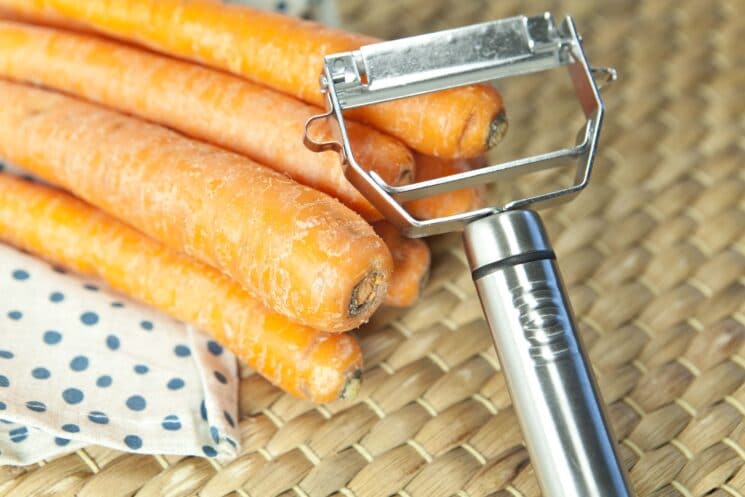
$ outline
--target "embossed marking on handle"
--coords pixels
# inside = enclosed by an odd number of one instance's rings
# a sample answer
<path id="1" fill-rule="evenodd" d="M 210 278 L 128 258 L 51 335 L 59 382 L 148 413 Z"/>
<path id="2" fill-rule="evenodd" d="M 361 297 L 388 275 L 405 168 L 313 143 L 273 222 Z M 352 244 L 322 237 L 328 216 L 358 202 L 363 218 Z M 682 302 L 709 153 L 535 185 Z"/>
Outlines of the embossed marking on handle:
<path id="1" fill-rule="evenodd" d="M 527 286 L 518 284 L 509 289 L 513 297 L 512 301 L 515 308 L 519 314 L 518 318 L 525 338 L 528 343 L 528 353 L 536 363 L 552 362 L 557 360 L 567 353 L 576 352 L 575 340 L 566 333 L 571 324 L 567 322 L 567 317 L 561 306 L 560 295 L 558 289 L 546 280 L 534 282 Z"/>

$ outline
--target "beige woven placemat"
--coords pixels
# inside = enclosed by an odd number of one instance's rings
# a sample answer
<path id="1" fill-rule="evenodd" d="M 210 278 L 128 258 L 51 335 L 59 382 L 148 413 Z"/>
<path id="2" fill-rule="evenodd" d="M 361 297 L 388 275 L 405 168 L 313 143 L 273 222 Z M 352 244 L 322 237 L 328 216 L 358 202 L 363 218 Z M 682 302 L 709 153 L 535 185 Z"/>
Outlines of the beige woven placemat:
<path id="1" fill-rule="evenodd" d="M 605 93 L 608 110 L 601 151 L 591 187 L 570 204 L 544 213 L 563 271 L 627 466 L 639 496 L 745 496 L 745 357 L 742 350 L 745 337 L 745 122 L 744 21 L 739 0 L 615 2 L 558 1 L 526 5 L 522 1 L 418 0 L 382 2 L 344 0 L 340 7 L 349 27 L 388 38 L 545 9 L 574 15 L 587 42 L 590 60 L 619 68 L 623 78 Z M 244 453 L 225 468 L 205 459 L 140 456 L 94 447 L 40 465 L 0 469 L 0 495 L 156 496 L 389 496 L 535 496 L 539 494 L 464 260 L 457 236 L 432 240 L 435 263 L 426 298 L 409 312 L 383 310 L 360 335 L 367 360 L 364 386 L 357 402 L 315 407 L 286 396 L 246 369 L 241 386 L 241 426 Z M 497 160 L 568 144 L 581 120 L 569 87 L 562 75 L 503 84 L 513 127 L 507 142 L 491 158 Z M 548 189 L 562 181 L 558 175 L 539 175 L 529 185 Z M 500 186 L 500 194 L 518 194 L 519 188 Z"/>

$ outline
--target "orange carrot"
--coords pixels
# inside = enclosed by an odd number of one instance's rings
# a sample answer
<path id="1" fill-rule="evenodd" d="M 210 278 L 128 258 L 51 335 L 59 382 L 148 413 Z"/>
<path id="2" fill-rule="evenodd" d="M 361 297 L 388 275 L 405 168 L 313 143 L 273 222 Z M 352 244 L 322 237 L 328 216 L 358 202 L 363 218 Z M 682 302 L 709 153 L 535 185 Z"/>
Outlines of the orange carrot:
<path id="1" fill-rule="evenodd" d="M 430 219 L 453 215 L 482 207 L 486 193 L 484 187 L 474 187 L 435 195 L 407 202 L 405 207 L 416 219 Z M 434 157 L 416 154 L 417 168 L 416 181 L 422 181 L 451 175 L 473 169 L 472 163 L 466 160 L 458 159 L 441 159 Z"/>
<path id="2" fill-rule="evenodd" d="M 54 29 L 36 27 L 0 20 L 0 75 L 17 80 L 32 82 L 69 93 L 163 124 L 192 136 L 240 153 L 287 174 L 295 180 L 336 197 L 371 221 L 381 218 L 380 213 L 346 180 L 337 152 L 313 153 L 302 144 L 304 124 L 311 116 L 322 113 L 321 109 L 300 102 L 292 98 L 227 74 L 98 38 Z M 414 159 L 408 149 L 395 139 L 351 121 L 348 128 L 356 159 L 364 168 L 374 170 L 390 184 L 402 184 L 413 179 Z M 321 126 L 312 128 L 316 138 L 331 138 L 331 124 L 325 120 Z"/>
<path id="3" fill-rule="evenodd" d="M 179 254 L 66 193 L 0 173 L 0 239 L 74 271 L 101 278 L 114 288 L 208 333 L 276 385 L 293 395 L 315 402 L 328 402 L 337 398 L 354 396 L 358 384 L 362 359 L 359 347 L 350 334 L 328 334 L 296 324 L 269 310 L 222 273 L 187 256 Z"/>
<path id="4" fill-rule="evenodd" d="M 0 0 L 0 6 L 26 18 L 70 22 L 119 38 L 145 45 L 153 49 L 223 69 L 317 105 L 326 105 L 319 89 L 318 78 L 322 70 L 324 55 L 352 50 L 379 40 L 374 38 L 325 27 L 315 23 L 213 0 Z M 490 85 L 473 85 L 399 101 L 362 108 L 350 114 L 395 136 L 420 152 L 441 157 L 472 157 L 483 153 L 500 140 L 507 127 L 500 95 Z"/>
<path id="5" fill-rule="evenodd" d="M 396 227 L 385 221 L 379 221 L 373 225 L 376 232 L 384 241 L 388 247 L 392 255 L 394 263 L 394 268 L 385 302 L 386 304 L 397 307 L 408 307 L 414 305 L 419 298 L 428 280 L 431 258 L 429 247 L 423 240 L 405 238 Z"/>
<path id="6" fill-rule="evenodd" d="M 354 328 L 366 320 L 383 299 L 392 268 L 391 257 L 385 245 L 364 220 L 336 200 L 236 154 L 185 138 L 160 126 L 143 122 L 66 96 L 0 80 L 0 156 L 54 184 L 59 185 L 171 247 L 194 256 L 233 277 L 265 305 L 299 323 L 328 331 L 341 331 Z"/>
<path id="7" fill-rule="evenodd" d="M 0 4 L 0 16 L 4 19 L 45 25 L 62 27 L 84 31 L 87 28 L 83 24 L 63 17 L 47 10 L 39 11 L 35 11 L 25 5 L 19 6 L 4 5 Z"/>

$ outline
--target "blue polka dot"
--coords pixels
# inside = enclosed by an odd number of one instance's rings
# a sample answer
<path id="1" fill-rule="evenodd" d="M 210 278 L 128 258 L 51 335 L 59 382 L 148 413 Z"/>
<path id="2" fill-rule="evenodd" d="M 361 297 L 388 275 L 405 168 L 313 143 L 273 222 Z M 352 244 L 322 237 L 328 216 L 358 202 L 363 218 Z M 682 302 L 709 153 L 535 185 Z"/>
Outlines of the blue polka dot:
<path id="1" fill-rule="evenodd" d="M 140 324 L 141 328 L 147 331 L 151 331 L 154 327 L 153 323 L 152 322 L 147 320 L 144 320 L 140 322 Z"/>
<path id="2" fill-rule="evenodd" d="M 0 423 L 7 424 L 13 424 L 13 422 L 6 419 L 0 419 Z"/>
<path id="3" fill-rule="evenodd" d="M 225 437 L 225 438 L 229 444 L 230 443 L 234 448 L 237 448 L 237 444 L 234 440 L 229 437 Z"/>
<path id="4" fill-rule="evenodd" d="M 36 367 L 38 368 L 33 369 L 31 373 L 33 378 L 43 380 L 43 379 L 47 379 L 51 376 L 51 372 L 46 368 L 42 367 Z"/>
<path id="5" fill-rule="evenodd" d="M 9 431 L 10 440 L 14 443 L 19 443 L 23 441 L 27 438 L 28 434 L 28 429 L 25 427 L 20 427 Z"/>
<path id="6" fill-rule="evenodd" d="M 120 302 L 116 301 L 110 303 L 111 307 L 117 308 L 121 308 L 124 307 L 124 304 Z"/>
<path id="7" fill-rule="evenodd" d="M 91 326 L 92 326 L 98 323 L 99 319 L 99 317 L 96 313 L 88 311 L 88 312 L 83 313 L 80 317 L 81 322 L 86 325 Z"/>
<path id="8" fill-rule="evenodd" d="M 174 349 L 174 353 L 179 357 L 186 357 L 190 355 L 191 354 L 190 350 L 187 346 L 183 345 L 177 345 Z"/>
<path id="9" fill-rule="evenodd" d="M 76 388 L 69 388 L 64 390 L 62 394 L 63 399 L 69 404 L 73 405 L 79 403 L 83 400 L 84 396 L 83 392 Z"/>
<path id="10" fill-rule="evenodd" d="M 2 375 L 0 375 L 0 387 L 7 387 L 10 385 L 10 381 L 9 380 L 6 376 Z"/>
<path id="11" fill-rule="evenodd" d="M 63 447 L 69 444 L 71 440 L 60 437 L 55 437 L 54 441 L 57 446 Z"/>
<path id="12" fill-rule="evenodd" d="M 203 420 L 206 421 L 207 421 L 207 412 L 205 402 L 203 399 L 200 405 L 200 414 Z"/>
<path id="13" fill-rule="evenodd" d="M 228 380 L 227 379 L 222 373 L 218 371 L 214 371 L 214 375 L 218 382 L 219 382 L 222 384 L 227 384 Z"/>
<path id="14" fill-rule="evenodd" d="M 118 337 L 114 335 L 109 335 L 106 339 L 106 343 L 107 347 L 111 350 L 115 350 L 119 349 L 120 345 L 120 341 Z"/>
<path id="15" fill-rule="evenodd" d="M 94 291 L 94 292 L 99 290 L 99 287 L 95 285 L 91 284 L 85 284 L 84 287 L 85 289 L 90 291 Z"/>
<path id="16" fill-rule="evenodd" d="M 65 295 L 60 292 L 54 292 L 50 294 L 49 299 L 50 301 L 54 303 L 58 303 L 64 300 L 64 296 Z"/>
<path id="17" fill-rule="evenodd" d="M 100 411 L 91 411 L 88 415 L 88 419 L 92 422 L 96 424 L 108 424 L 109 420 L 108 416 L 104 413 Z"/>
<path id="18" fill-rule="evenodd" d="M 207 343 L 207 347 L 208 349 L 212 354 L 217 356 L 222 354 L 223 350 L 223 347 L 219 344 L 213 340 L 209 340 Z"/>
<path id="19" fill-rule="evenodd" d="M 235 427 L 235 423 L 231 415 L 226 411 L 223 412 L 223 413 L 226 420 L 231 427 Z"/>
<path id="20" fill-rule="evenodd" d="M 124 439 L 124 444 L 131 449 L 136 450 L 142 448 L 142 440 L 139 436 L 133 435 L 127 435 Z"/>
<path id="21" fill-rule="evenodd" d="M 179 419 L 177 415 L 169 415 L 164 418 L 162 422 L 162 426 L 165 430 L 174 431 L 180 430 L 182 426 Z"/>
<path id="22" fill-rule="evenodd" d="M 202 448 L 204 454 L 208 457 L 214 457 L 217 455 L 217 451 L 212 447 L 205 444 Z"/>
<path id="23" fill-rule="evenodd" d="M 11 359 L 15 356 L 14 355 L 11 351 L 4 350 L 0 350 L 0 358 L 5 359 Z"/>
<path id="24" fill-rule="evenodd" d="M 43 336 L 43 340 L 46 344 L 50 345 L 54 345 L 60 342 L 62 338 L 62 336 L 59 332 L 52 330 L 45 332 Z"/>
<path id="25" fill-rule="evenodd" d="M 12 276 L 14 279 L 20 281 L 27 280 L 30 276 L 28 272 L 24 270 L 19 269 L 14 271 L 13 270 Z"/>
<path id="26" fill-rule="evenodd" d="M 70 368 L 74 371 L 78 372 L 83 371 L 87 369 L 89 365 L 89 361 L 87 357 L 83 356 L 75 356 L 70 363 Z"/>
<path id="27" fill-rule="evenodd" d="M 62 426 L 61 429 L 66 432 L 71 433 L 77 433 L 81 430 L 77 424 L 70 423 Z"/>
<path id="28" fill-rule="evenodd" d="M 215 426 L 210 426 L 210 435 L 215 443 L 220 443 L 220 433 Z"/>
<path id="29" fill-rule="evenodd" d="M 146 407 L 146 400 L 142 396 L 138 395 L 133 395 L 126 400 L 126 404 L 128 408 L 134 411 L 143 411 Z"/>
<path id="30" fill-rule="evenodd" d="M 183 388 L 185 383 L 183 379 L 179 378 L 172 378 L 167 384 L 167 388 L 171 390 L 177 390 Z"/>
<path id="31" fill-rule="evenodd" d="M 7 407 L 7 405 L 3 402 L 0 401 L 0 410 L 5 410 Z"/>
<path id="32" fill-rule="evenodd" d="M 149 370 L 148 366 L 141 364 L 137 364 L 139 365 L 135 365 L 133 369 L 134 369 L 135 373 L 140 374 L 146 374 Z"/>
<path id="33" fill-rule="evenodd" d="M 46 406 L 43 402 L 37 401 L 29 401 L 25 404 L 28 409 L 32 411 L 41 413 L 46 411 Z"/>
<path id="34" fill-rule="evenodd" d="M 112 383 L 112 379 L 111 376 L 107 375 L 102 375 L 97 379 L 96 384 L 98 387 L 105 388 L 109 387 Z"/>
<path id="35" fill-rule="evenodd" d="M 212 440 L 216 443 L 219 443 L 219 433 L 217 428 L 213 426 L 212 425 L 209 429 Z"/>
<path id="36" fill-rule="evenodd" d="M 7 312 L 7 316 L 12 320 L 20 320 L 23 316 L 22 312 L 15 310 Z"/>

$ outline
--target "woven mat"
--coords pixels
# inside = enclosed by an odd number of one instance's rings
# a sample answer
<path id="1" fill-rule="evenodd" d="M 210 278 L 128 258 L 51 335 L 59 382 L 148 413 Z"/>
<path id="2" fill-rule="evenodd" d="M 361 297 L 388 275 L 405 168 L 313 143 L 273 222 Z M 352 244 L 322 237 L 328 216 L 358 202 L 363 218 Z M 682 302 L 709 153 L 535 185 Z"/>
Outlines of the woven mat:
<path id="1" fill-rule="evenodd" d="M 341 1 L 342 14 L 350 28 L 388 38 L 546 9 L 574 15 L 587 42 L 590 61 L 617 67 L 623 78 L 605 92 L 608 111 L 601 150 L 591 187 L 570 204 L 545 212 L 545 217 L 627 466 L 639 496 L 745 496 L 745 207 L 744 143 L 745 77 L 742 43 L 745 25 L 737 0 L 618 2 L 559 1 L 528 6 L 517 0 L 493 2 L 428 0 L 383 2 Z M 458 236 L 433 239 L 434 269 L 425 300 L 409 311 L 382 310 L 360 335 L 367 361 L 364 386 L 358 401 L 316 407 L 284 395 L 249 370 L 242 371 L 241 425 L 244 453 L 224 468 L 207 459 L 129 455 L 95 446 L 38 466 L 0 469 L 0 495 L 156 496 L 388 496 L 535 496 L 539 493 L 463 257 Z M 569 144 L 582 120 L 563 72 L 555 78 L 528 78 L 503 86 L 513 126 L 508 141 L 493 154 L 494 161 Z M 543 174 L 531 179 L 530 188 L 554 188 L 564 177 Z M 520 187 L 500 187 L 499 195 L 519 195 Z"/>

